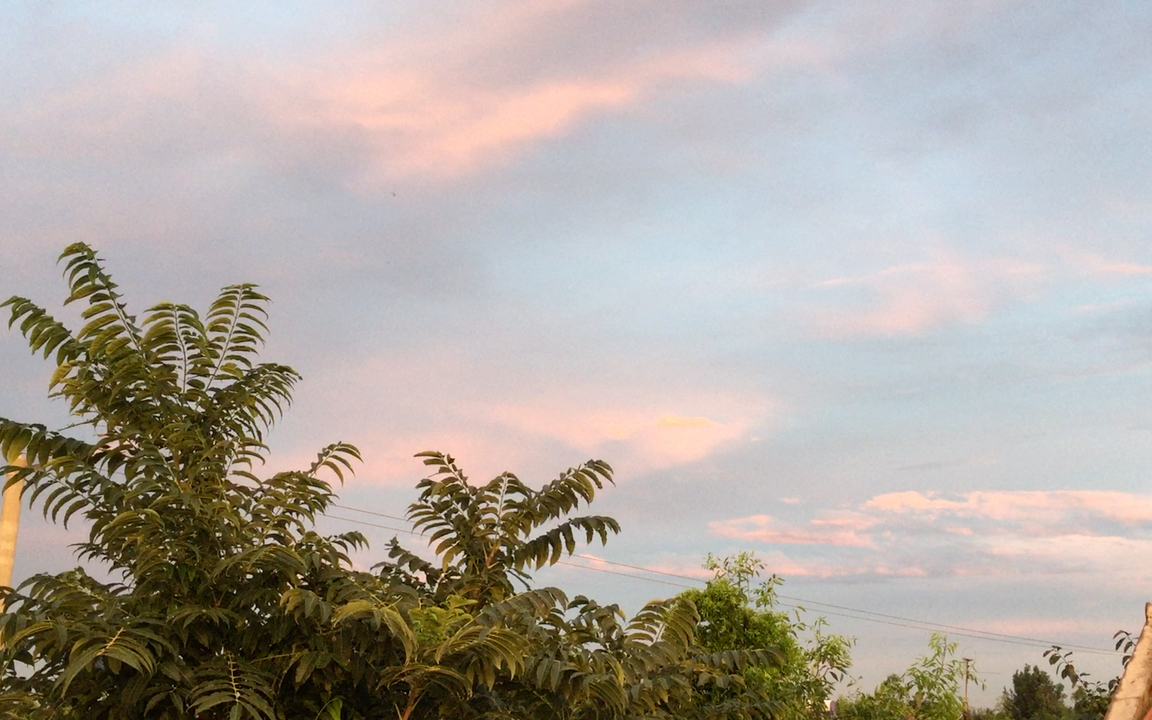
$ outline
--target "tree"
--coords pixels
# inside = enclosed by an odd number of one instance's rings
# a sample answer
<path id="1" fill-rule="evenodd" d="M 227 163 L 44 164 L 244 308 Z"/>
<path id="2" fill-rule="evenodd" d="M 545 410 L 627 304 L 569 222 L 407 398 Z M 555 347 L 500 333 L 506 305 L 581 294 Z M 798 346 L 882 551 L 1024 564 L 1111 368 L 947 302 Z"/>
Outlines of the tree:
<path id="1" fill-rule="evenodd" d="M 834 685 L 845 677 L 850 661 L 851 638 L 823 633 L 823 619 L 808 624 L 798 612 L 794 615 L 778 610 L 775 590 L 783 581 L 775 575 L 754 589 L 750 584 L 763 568 L 763 564 L 751 553 L 741 553 L 733 557 L 718 559 L 709 555 L 705 566 L 716 574 L 703 590 L 688 590 L 679 597 L 692 601 L 701 614 L 700 644 L 709 649 L 775 647 L 781 653 L 781 663 L 775 666 L 750 668 L 745 674 L 746 685 L 761 692 L 775 702 L 775 717 L 779 719 L 812 717 L 824 714 Z M 714 689 L 708 696 L 712 702 L 725 695 L 726 690 Z"/>
<path id="2" fill-rule="evenodd" d="M 24 483 L 31 502 L 41 501 L 45 515 L 66 525 L 76 515 L 92 524 L 87 541 L 79 544 L 78 556 L 102 564 L 116 580 L 104 583 L 77 569 L 57 575 L 37 575 L 5 595 L 8 611 L 0 620 L 5 689 L 11 699 L 58 717 L 275 717 L 279 711 L 315 716 L 345 692 L 351 697 L 375 676 L 318 677 L 315 668 L 353 657 L 367 644 L 397 662 L 411 653 L 415 642 L 401 610 L 406 599 L 365 574 L 349 571 L 347 552 L 365 543 L 357 532 L 321 537 L 310 525 L 335 497 L 323 471 L 341 480 L 359 454 L 355 447 L 338 442 L 323 449 L 309 468 L 260 479 L 253 472 L 263 460 L 264 435 L 288 403 L 298 376 L 289 366 L 255 361 L 263 337 L 266 299 L 250 284 L 224 288 L 203 318 L 188 306 L 165 303 L 149 309 L 140 323 L 128 310 L 92 249 L 76 243 L 62 254 L 70 293 L 64 304 L 84 301 L 83 327 L 74 334 L 31 301 L 16 296 L 5 303 L 33 351 L 55 359 L 51 393 L 65 401 L 86 435 L 72 436 L 37 425 L 0 418 L 0 449 L 9 462 L 24 453 L 29 468 L 3 467 Z M 387 601 L 372 623 L 347 615 L 316 617 L 307 597 L 338 598 L 342 604 L 383 593 Z"/>
<path id="3" fill-rule="evenodd" d="M 960 687 L 965 678 L 975 679 L 974 673 L 964 660 L 955 658 L 956 643 L 949 643 L 945 635 L 933 633 L 929 641 L 929 653 L 921 657 L 901 676 L 891 675 L 870 695 L 858 694 L 853 697 L 840 699 L 837 709 L 838 716 L 855 720 L 960 720 L 964 714 L 964 703 L 960 694 Z"/>
<path id="4" fill-rule="evenodd" d="M 1068 709 L 1064 702 L 1064 688 L 1053 681 L 1050 676 L 1037 666 L 1025 665 L 1024 669 L 1014 672 L 1012 680 L 1012 688 L 1004 691 L 1002 701 L 1005 712 L 1013 720 L 1060 720 L 1068 715 Z"/>
<path id="5" fill-rule="evenodd" d="M 891 674 L 877 686 L 873 693 L 867 694 L 860 693 L 851 698 L 841 698 L 837 705 L 837 717 L 853 720 L 912 720 L 915 716 L 910 697 L 910 687 L 902 675 Z"/>
<path id="6" fill-rule="evenodd" d="M 588 542 L 619 530 L 614 520 L 600 516 L 564 517 L 612 479 L 608 465 L 596 461 L 572 470 L 537 491 L 507 472 L 483 485 L 472 485 L 451 457 L 436 453 L 421 453 L 434 474 L 420 483 L 421 498 L 410 506 L 408 516 L 417 528 L 429 531 L 441 563 L 428 562 L 393 541 L 380 573 L 391 582 L 416 589 L 422 597 L 476 613 L 477 619 L 499 627 L 516 628 L 529 640 L 517 674 L 488 677 L 468 708 L 456 708 L 453 717 L 470 717 L 488 713 L 503 717 L 580 718 L 768 718 L 774 703 L 744 683 L 746 671 L 778 663 L 779 653 L 765 646 L 711 645 L 697 640 L 704 631 L 696 604 L 683 598 L 651 602 L 629 621 L 615 604 L 604 606 L 582 595 L 571 600 L 555 589 L 530 590 L 529 572 L 575 551 L 580 532 Z M 697 702 L 698 688 L 734 690 L 705 704 Z M 513 595 L 514 581 L 524 584 L 525 591 Z M 469 619 L 461 610 L 456 617 L 465 627 Z"/>
<path id="7" fill-rule="evenodd" d="M 1073 689 L 1073 698 L 1072 716 L 1077 720 L 1100 720 L 1105 714 L 1120 680 L 1120 674 L 1106 682 L 1090 680 L 1088 672 L 1079 672 L 1075 665 L 1072 651 L 1065 651 L 1059 646 L 1053 646 L 1044 652 L 1044 657 L 1048 658 L 1049 664 L 1055 667 L 1060 678 L 1068 681 Z M 1113 636 L 1115 650 L 1122 652 L 1121 664 L 1125 669 L 1133 655 L 1136 644 L 1136 640 L 1129 631 L 1119 630 Z"/>
<path id="8" fill-rule="evenodd" d="M 78 434 L 0 417 L 1 470 L 26 483 L 26 496 L 56 522 L 82 516 L 92 527 L 77 554 L 105 566 L 113 579 L 105 582 L 78 569 L 34 576 L 15 588 L 0 588 L 7 610 L 0 618 L 0 712 L 14 718 L 296 719 L 481 718 L 765 717 L 766 707 L 759 696 L 736 696 L 724 707 L 696 707 L 695 688 L 742 686 L 746 669 L 774 661 L 769 650 L 709 651 L 696 642 L 698 610 L 686 599 L 652 603 L 629 621 L 613 606 L 531 585 L 530 571 L 574 552 L 581 534 L 587 543 L 620 530 L 612 518 L 569 515 L 611 480 L 611 468 L 597 460 L 573 469 L 537 492 L 507 473 L 484 485 L 472 486 L 450 457 L 437 453 L 420 454 L 433 470 L 408 514 L 415 526 L 430 533 L 437 559 L 425 561 L 393 542 L 388 560 L 372 573 L 352 570 L 347 553 L 366 544 L 359 532 L 320 536 L 312 524 L 336 498 L 328 478 L 341 482 L 361 454 L 342 442 L 326 446 L 307 469 L 260 477 L 265 434 L 289 404 L 298 375 L 288 366 L 258 362 L 267 300 L 250 284 L 225 287 L 203 317 L 188 306 L 162 302 L 136 320 L 92 249 L 75 243 L 61 255 L 70 292 L 65 303 L 85 302 L 82 327 L 75 334 L 30 300 L 14 297 L 4 303 L 32 350 L 56 361 L 50 392 L 69 404 Z M 21 454 L 27 468 L 12 463 Z"/>

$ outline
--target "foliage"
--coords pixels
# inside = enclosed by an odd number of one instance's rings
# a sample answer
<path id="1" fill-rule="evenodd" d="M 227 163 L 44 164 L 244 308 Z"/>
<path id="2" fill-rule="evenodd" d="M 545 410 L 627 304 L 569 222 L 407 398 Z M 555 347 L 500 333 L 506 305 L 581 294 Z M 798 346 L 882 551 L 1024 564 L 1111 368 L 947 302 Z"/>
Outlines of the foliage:
<path id="1" fill-rule="evenodd" d="M 75 334 L 30 300 L 14 297 L 5 303 L 33 351 L 55 361 L 51 394 L 66 401 L 85 437 L 0 417 L 0 450 L 8 463 L 1 470 L 25 481 L 27 497 L 56 522 L 84 518 L 91 528 L 77 555 L 104 566 L 111 579 L 94 578 L 80 568 L 55 575 L 40 574 L 2 593 L 8 609 L 0 617 L 0 702 L 9 716 L 27 718 L 283 719 L 488 718 L 766 717 L 769 707 L 760 693 L 736 691 L 715 704 L 699 704 L 700 690 L 743 688 L 749 670 L 779 661 L 771 649 L 703 647 L 697 640 L 699 610 L 686 598 L 651 603 L 628 621 L 617 607 L 531 585 L 530 571 L 620 529 L 612 518 L 569 515 L 611 480 L 611 467 L 593 460 L 536 491 L 509 474 L 473 487 L 448 455 L 421 453 L 432 471 L 408 517 L 429 535 L 437 560 L 425 561 L 394 542 L 374 574 L 352 570 L 348 552 L 366 545 L 360 533 L 320 536 L 312 524 L 336 498 L 327 477 L 342 481 L 360 452 L 344 442 L 328 445 L 307 469 L 260 477 L 265 434 L 288 406 L 298 375 L 288 366 L 256 362 L 264 334 L 267 300 L 251 284 L 225 287 L 203 317 L 188 306 L 164 303 L 132 316 L 92 249 L 76 243 L 61 255 L 70 292 L 65 303 L 84 302 L 83 325 Z M 23 454 L 29 467 L 11 464 Z"/>
<path id="2" fill-rule="evenodd" d="M 383 590 L 372 577 L 347 571 L 347 552 L 364 544 L 358 532 L 322 537 L 310 525 L 335 497 L 321 472 L 342 479 L 360 453 L 343 442 L 327 446 L 307 469 L 258 478 L 253 470 L 263 459 L 265 433 L 287 405 L 298 374 L 284 365 L 255 362 L 263 337 L 266 299 L 250 284 L 224 288 L 203 318 L 190 307 L 166 303 L 150 308 L 139 322 L 128 310 L 92 250 L 77 243 L 62 254 L 70 292 L 65 304 L 84 301 L 83 327 L 74 333 L 26 298 L 12 298 L 5 303 L 33 351 L 55 359 L 51 394 L 64 400 L 89 437 L 74 437 L 39 426 L 0 418 L 0 450 L 10 462 L 23 453 L 30 467 L 5 466 L 47 517 L 64 523 L 81 516 L 91 525 L 87 540 L 78 545 L 78 556 L 101 564 L 114 579 L 101 582 L 80 568 L 56 575 L 36 575 L 5 596 L 8 610 L 0 619 L 5 691 L 58 716 L 86 717 L 273 717 L 279 706 L 314 715 L 330 702 L 339 683 L 334 674 L 314 671 L 371 645 L 380 654 L 399 662 L 414 644 L 399 606 L 404 597 L 390 591 L 376 627 L 351 618 L 317 615 L 315 597 L 346 604 Z M 376 678 L 362 673 L 351 685 L 366 685 Z"/>
<path id="3" fill-rule="evenodd" d="M 841 698 L 837 704 L 837 717 L 849 720 L 906 720 L 914 717 L 910 695 L 910 687 L 903 676 L 892 674 L 877 686 L 872 694 L 859 693 L 850 698 Z"/>
<path id="4" fill-rule="evenodd" d="M 1071 714 L 1073 720 L 1102 720 L 1111 702 L 1111 694 L 1101 687 L 1080 685 L 1073 690 L 1073 704 Z"/>
<path id="5" fill-rule="evenodd" d="M 834 685 L 845 677 L 850 661 L 851 638 L 823 633 L 824 619 L 807 624 L 798 610 L 794 615 L 778 610 L 775 589 L 783 581 L 774 575 L 754 589 L 750 584 L 764 566 L 752 553 L 741 553 L 736 556 L 719 559 L 709 555 L 705 566 L 716 574 L 703 590 L 688 590 L 680 596 L 693 602 L 701 613 L 700 644 L 709 649 L 775 647 L 781 652 L 783 661 L 779 666 L 751 668 L 745 674 L 747 686 L 776 701 L 776 718 L 797 718 L 812 717 L 824 714 Z M 713 702 L 724 695 L 725 690 L 713 690 L 709 697 Z"/>
<path id="6" fill-rule="evenodd" d="M 1002 704 L 1006 714 L 1012 720 L 1059 720 L 1067 715 L 1067 710 L 1064 700 L 1064 688 L 1052 680 L 1050 676 L 1039 667 L 1027 666 L 1013 674 L 1011 689 L 1005 689 L 1002 699 Z"/>
<path id="7" fill-rule="evenodd" d="M 949 642 L 943 634 L 933 633 L 929 641 L 930 653 L 920 658 L 906 673 L 912 692 L 913 711 L 916 717 L 926 720 L 952 720 L 963 716 L 964 704 L 960 693 L 963 682 L 972 676 L 971 668 L 964 660 L 955 658 L 956 643 Z"/>
<path id="8" fill-rule="evenodd" d="M 962 659 L 955 658 L 957 644 L 949 642 L 943 634 L 933 633 L 929 642 L 929 653 L 919 659 L 901 676 L 890 675 L 871 695 L 860 694 L 839 700 L 837 711 L 838 716 L 852 720 L 958 720 L 964 716 L 964 702 L 961 695 L 961 685 L 967 680 L 979 682 L 970 665 Z"/>
<path id="9" fill-rule="evenodd" d="M 617 605 L 605 606 L 582 596 L 570 600 L 555 588 L 514 594 L 513 580 L 529 586 L 529 571 L 575 552 L 579 532 L 587 542 L 620 529 L 611 517 L 566 515 L 611 480 L 611 468 L 597 461 L 572 469 L 537 491 L 507 472 L 483 485 L 473 487 L 449 455 L 420 453 L 434 474 L 420 483 L 421 498 L 410 506 L 408 516 L 416 527 L 428 531 L 440 564 L 426 561 L 393 540 L 387 561 L 379 565 L 383 579 L 416 589 L 422 597 L 438 603 L 447 602 L 462 622 L 465 605 L 480 619 L 519 630 L 527 641 L 517 673 L 504 677 L 488 676 L 472 710 L 518 717 L 574 718 L 579 717 L 768 717 L 769 701 L 744 686 L 745 671 L 778 662 L 778 653 L 767 646 L 712 646 L 698 641 L 700 615 L 695 604 L 682 598 L 650 603 L 628 622 Z M 737 690 L 711 704 L 695 704 L 697 687 Z M 447 616 L 440 613 L 431 627 L 443 628 Z M 423 619 L 418 631 L 427 632 Z"/>
<path id="10" fill-rule="evenodd" d="M 969 713 L 971 720 L 1008 720 L 1008 716 L 1002 708 L 999 701 L 996 706 L 991 708 L 970 708 Z"/>
<path id="11" fill-rule="evenodd" d="M 1043 653 L 1050 665 L 1054 666 L 1060 678 L 1067 680 L 1073 689 L 1073 699 L 1072 716 L 1077 720 L 1098 720 L 1104 716 L 1120 680 L 1119 675 L 1105 682 L 1090 680 L 1090 673 L 1078 671 L 1075 665 L 1073 652 L 1064 650 L 1059 646 L 1053 646 Z M 1127 667 L 1137 642 L 1130 632 L 1122 630 L 1115 633 L 1113 637 L 1116 650 L 1122 652 L 1122 666 Z"/>
<path id="12" fill-rule="evenodd" d="M 506 598 L 514 593 L 513 579 L 528 587 L 528 570 L 557 562 L 561 557 L 575 553 L 578 532 L 590 543 L 597 537 L 605 544 L 609 533 L 619 533 L 620 527 L 614 519 L 601 516 L 564 517 L 584 502 L 590 502 L 605 482 L 611 482 L 611 467 L 596 460 L 569 470 L 537 492 L 508 472 L 483 485 L 473 486 L 452 458 L 432 451 L 418 454 L 435 472 L 419 483 L 420 499 L 410 507 L 408 516 L 416 529 L 430 532 L 430 541 L 442 561 L 438 568 L 393 543 L 389 554 L 394 561 L 380 564 L 390 575 L 441 598 L 456 593 L 475 600 L 481 606 Z M 566 518 L 533 538 L 531 534 L 562 518 Z"/>

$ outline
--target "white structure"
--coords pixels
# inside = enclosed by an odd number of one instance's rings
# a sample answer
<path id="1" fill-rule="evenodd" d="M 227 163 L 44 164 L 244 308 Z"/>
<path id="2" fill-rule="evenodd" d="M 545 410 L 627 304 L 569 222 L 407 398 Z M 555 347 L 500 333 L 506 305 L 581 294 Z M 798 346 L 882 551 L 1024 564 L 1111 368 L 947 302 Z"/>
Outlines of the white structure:
<path id="1" fill-rule="evenodd" d="M 1147 720 L 1152 712 L 1152 629 L 1152 603 L 1145 603 L 1145 621 L 1132 655 L 1125 669 L 1103 720 Z"/>
<path id="2" fill-rule="evenodd" d="M 11 586 L 21 507 L 21 495 L 24 483 L 20 481 L 7 488 L 3 493 L 0 503 L 0 586 Z M 22 458 L 18 458 L 11 464 L 23 466 Z"/>

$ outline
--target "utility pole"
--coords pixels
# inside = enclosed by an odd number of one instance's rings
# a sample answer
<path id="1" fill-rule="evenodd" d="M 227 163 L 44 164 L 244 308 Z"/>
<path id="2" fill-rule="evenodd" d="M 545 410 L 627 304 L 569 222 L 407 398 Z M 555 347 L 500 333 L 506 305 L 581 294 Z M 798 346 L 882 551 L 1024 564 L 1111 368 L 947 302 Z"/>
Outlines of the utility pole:
<path id="1" fill-rule="evenodd" d="M 963 658 L 965 674 L 964 675 L 964 699 L 963 712 L 964 720 L 971 720 L 971 716 L 969 707 L 968 692 L 969 683 L 971 658 Z"/>
<path id="2" fill-rule="evenodd" d="M 0 504 L 0 586 L 11 587 L 21 507 L 21 497 L 23 486 L 23 480 L 13 483 L 4 490 Z M 15 466 L 24 467 L 26 462 L 20 456 L 10 463 Z M 0 611 L 5 603 L 0 602 Z"/>

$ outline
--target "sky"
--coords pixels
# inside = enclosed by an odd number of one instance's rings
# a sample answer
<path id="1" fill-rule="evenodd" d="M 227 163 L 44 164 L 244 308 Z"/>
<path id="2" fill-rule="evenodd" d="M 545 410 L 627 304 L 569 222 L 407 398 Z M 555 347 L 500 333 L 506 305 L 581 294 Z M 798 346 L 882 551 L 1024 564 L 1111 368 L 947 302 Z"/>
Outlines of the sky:
<path id="1" fill-rule="evenodd" d="M 294 406 L 272 434 L 269 470 L 306 465 L 321 446 L 343 439 L 365 454 L 324 530 L 362 529 L 380 550 L 404 523 L 359 511 L 402 516 L 424 471 L 415 452 L 448 451 L 477 480 L 508 470 L 536 485 L 591 457 L 610 462 L 617 476 L 592 509 L 619 518 L 624 532 L 571 563 L 628 575 L 558 565 L 538 578 L 633 610 L 705 577 L 704 557 L 752 551 L 786 581 L 781 591 L 856 640 L 854 674 L 865 692 L 928 649 L 924 622 L 944 625 L 987 683 L 972 699 L 985 705 L 1050 643 L 1108 650 L 1117 629 L 1139 630 L 1152 582 L 1152 285 L 1152 5 L 1143 2 L 843 1 L 504 0 L 278 3 L 13 2 L 0 6 L 0 296 L 25 295 L 67 320 L 57 255 L 72 241 L 94 246 L 136 310 L 167 300 L 206 308 L 220 286 L 253 281 L 274 301 L 265 356 L 303 373 Z M 13 330 L 0 330 L 0 416 L 64 426 L 64 408 L 45 399 L 50 369 Z M 69 534 L 28 511 L 21 529 L 16 576 L 70 567 Z M 1102 680 L 1120 671 L 1118 655 L 1077 651 L 1077 664 Z M 603 561 L 661 570 L 658 576 Z"/>

